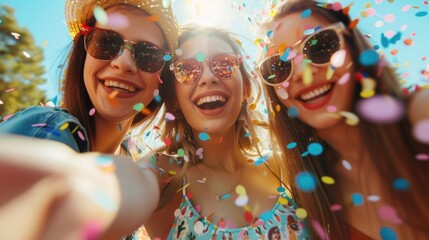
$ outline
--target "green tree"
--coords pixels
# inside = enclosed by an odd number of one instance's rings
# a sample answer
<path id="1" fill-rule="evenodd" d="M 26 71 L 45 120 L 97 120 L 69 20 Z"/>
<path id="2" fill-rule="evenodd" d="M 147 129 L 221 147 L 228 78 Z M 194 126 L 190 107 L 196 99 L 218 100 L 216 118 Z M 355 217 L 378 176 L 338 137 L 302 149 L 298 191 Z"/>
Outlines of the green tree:
<path id="1" fill-rule="evenodd" d="M 3 117 L 7 115 L 29 106 L 38 105 L 45 97 L 45 92 L 38 87 L 47 81 L 41 76 L 45 74 L 45 69 L 42 64 L 43 58 L 43 50 L 37 46 L 31 34 L 26 28 L 20 27 L 17 23 L 14 13 L 14 9 L 8 6 L 0 6 L 0 116 Z"/>

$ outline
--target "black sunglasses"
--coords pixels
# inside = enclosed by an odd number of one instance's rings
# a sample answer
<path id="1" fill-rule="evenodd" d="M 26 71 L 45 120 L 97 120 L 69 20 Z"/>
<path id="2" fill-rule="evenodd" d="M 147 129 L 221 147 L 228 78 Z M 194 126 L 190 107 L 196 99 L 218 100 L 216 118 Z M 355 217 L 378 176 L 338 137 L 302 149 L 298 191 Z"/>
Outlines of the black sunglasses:
<path id="1" fill-rule="evenodd" d="M 293 49 L 298 48 L 303 54 L 305 58 L 311 61 L 310 64 L 317 66 L 324 66 L 328 65 L 333 54 L 343 48 L 343 39 L 342 32 L 345 32 L 346 28 L 342 22 L 338 22 L 319 29 L 315 32 L 309 35 L 303 40 L 298 42 Z M 285 82 L 290 80 L 293 72 L 293 61 L 290 59 L 281 59 L 280 54 L 275 54 L 266 58 L 256 66 L 256 70 L 259 74 L 266 85 L 273 86 L 277 86 L 282 84 Z"/>
<path id="2" fill-rule="evenodd" d="M 133 58 L 137 67 L 143 71 L 151 73 L 159 72 L 166 63 L 165 56 L 170 54 L 170 52 L 153 43 L 146 41 L 140 41 L 136 42 L 123 39 L 121 35 L 117 32 L 112 30 L 88 26 L 81 26 L 81 32 L 84 36 L 84 43 L 85 49 L 89 55 L 99 60 L 110 61 L 123 54 L 125 48 L 131 50 Z"/>
<path id="3" fill-rule="evenodd" d="M 233 78 L 239 71 L 240 64 L 242 63 L 242 59 L 240 55 L 231 53 L 221 53 L 223 54 L 218 54 L 204 60 L 209 62 L 210 68 L 213 73 L 216 77 L 224 79 Z M 203 62 L 198 61 L 195 59 L 183 59 L 185 60 L 180 60 L 170 65 L 170 70 L 173 71 L 177 80 L 178 81 L 183 84 L 192 84 L 198 81 L 201 77 L 203 70 Z"/>

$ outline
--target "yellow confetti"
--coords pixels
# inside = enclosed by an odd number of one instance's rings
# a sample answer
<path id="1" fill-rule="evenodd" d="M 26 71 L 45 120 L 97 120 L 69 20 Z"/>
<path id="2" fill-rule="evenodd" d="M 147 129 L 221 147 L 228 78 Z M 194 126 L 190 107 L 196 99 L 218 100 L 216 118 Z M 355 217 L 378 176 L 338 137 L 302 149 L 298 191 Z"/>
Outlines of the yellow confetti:
<path id="1" fill-rule="evenodd" d="M 181 188 L 176 191 L 177 192 L 179 192 L 188 187 L 191 183 L 188 183 Z"/>
<path id="2" fill-rule="evenodd" d="M 279 203 L 283 205 L 287 205 L 288 204 L 288 200 L 286 198 L 282 197 L 280 197 L 278 201 L 279 201 Z"/>
<path id="3" fill-rule="evenodd" d="M 346 123 L 348 125 L 353 126 L 357 125 L 359 122 L 359 118 L 354 113 L 342 111 L 342 112 L 338 113 L 342 116 L 346 118 L 345 124 Z"/>
<path id="4" fill-rule="evenodd" d="M 297 208 L 296 211 L 296 215 L 301 219 L 305 219 L 307 216 L 307 211 L 305 209 L 301 208 Z"/>
<path id="5" fill-rule="evenodd" d="M 68 128 L 69 127 L 69 123 L 64 123 L 60 128 L 61 132 L 62 131 Z"/>
<path id="6" fill-rule="evenodd" d="M 328 67 L 328 70 L 326 72 L 326 79 L 329 80 L 331 79 L 334 73 L 334 69 L 332 67 Z"/>
<path id="7" fill-rule="evenodd" d="M 276 106 L 276 111 L 279 112 L 280 112 L 281 108 L 281 107 L 278 103 Z"/>
<path id="8" fill-rule="evenodd" d="M 241 185 L 237 185 L 235 190 L 238 195 L 243 197 L 246 196 L 246 192 L 245 188 Z"/>
<path id="9" fill-rule="evenodd" d="M 363 79 L 362 80 L 362 90 L 360 94 L 362 98 L 368 98 L 372 97 L 375 93 L 374 89 L 376 88 L 376 82 L 374 79 L 370 78 L 365 78 Z"/>
<path id="10" fill-rule="evenodd" d="M 303 81 L 304 85 L 310 85 L 313 81 L 313 73 L 311 67 L 307 64 L 303 63 Z"/>
<path id="11" fill-rule="evenodd" d="M 250 108 L 251 110 L 255 110 L 257 106 L 255 103 L 251 103 L 253 104 L 250 104 Z"/>
<path id="12" fill-rule="evenodd" d="M 326 184 L 331 185 L 335 183 L 335 181 L 332 177 L 326 176 L 322 176 L 321 181 Z"/>
<path id="13" fill-rule="evenodd" d="M 167 172 L 171 175 L 175 175 L 178 173 L 172 170 L 171 170 Z"/>

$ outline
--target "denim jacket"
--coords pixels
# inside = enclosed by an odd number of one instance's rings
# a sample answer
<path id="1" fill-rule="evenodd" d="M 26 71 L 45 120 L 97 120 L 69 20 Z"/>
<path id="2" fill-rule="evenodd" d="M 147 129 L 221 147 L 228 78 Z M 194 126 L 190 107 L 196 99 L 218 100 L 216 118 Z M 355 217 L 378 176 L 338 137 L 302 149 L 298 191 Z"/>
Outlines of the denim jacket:
<path id="1" fill-rule="evenodd" d="M 85 130 L 77 119 L 62 108 L 54 108 L 48 107 L 36 106 L 34 107 L 30 107 L 15 114 L 10 118 L 0 123 L 0 134 L 14 134 L 37 138 L 48 139 L 64 143 L 78 152 L 89 152 L 89 143 L 86 131 Z"/>

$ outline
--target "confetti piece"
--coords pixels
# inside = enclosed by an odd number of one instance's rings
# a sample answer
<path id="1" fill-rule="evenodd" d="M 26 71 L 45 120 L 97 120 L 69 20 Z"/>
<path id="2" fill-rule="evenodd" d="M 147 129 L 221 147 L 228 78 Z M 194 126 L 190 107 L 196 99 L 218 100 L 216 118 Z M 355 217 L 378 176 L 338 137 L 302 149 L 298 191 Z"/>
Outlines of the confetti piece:
<path id="1" fill-rule="evenodd" d="M 133 108 L 135 111 L 139 112 L 144 108 L 144 104 L 142 103 L 138 103 L 134 105 Z"/>
<path id="2" fill-rule="evenodd" d="M 365 50 L 360 54 L 359 59 L 360 64 L 364 66 L 371 66 L 376 64 L 379 60 L 379 56 L 377 52 L 371 49 L 366 49 L 368 50 Z"/>
<path id="3" fill-rule="evenodd" d="M 425 11 L 422 11 L 418 12 L 414 15 L 417 17 L 423 17 L 427 15 L 428 13 Z"/>
<path id="4" fill-rule="evenodd" d="M 91 108 L 89 112 L 89 115 L 92 116 L 95 114 L 96 110 L 95 108 Z"/>
<path id="5" fill-rule="evenodd" d="M 349 81 L 350 77 L 350 73 L 348 72 L 344 74 L 338 81 L 339 84 L 342 85 L 343 85 Z"/>
<path id="6" fill-rule="evenodd" d="M 322 176 L 321 181 L 326 184 L 331 185 L 335 183 L 335 181 L 332 177 L 328 176 Z"/>
<path id="7" fill-rule="evenodd" d="M 331 80 L 333 75 L 334 75 L 335 69 L 333 66 L 329 66 L 326 72 L 326 80 Z"/>
<path id="8" fill-rule="evenodd" d="M 282 193 L 286 191 L 286 188 L 281 186 L 282 187 L 278 187 L 277 190 L 277 192 Z"/>
<path id="9" fill-rule="evenodd" d="M 235 205 L 239 207 L 243 207 L 248 204 L 249 199 L 247 195 L 243 195 L 245 196 L 238 196 L 235 200 Z"/>
<path id="10" fill-rule="evenodd" d="M 342 67 L 344 64 L 346 56 L 346 51 L 343 49 L 337 51 L 331 56 L 330 63 L 331 65 L 336 68 Z"/>
<path id="11" fill-rule="evenodd" d="M 45 123 L 39 123 L 37 124 L 33 124 L 30 126 L 35 127 L 43 127 L 48 125 Z"/>
<path id="12" fill-rule="evenodd" d="M 182 191 L 182 190 L 187 188 L 191 183 L 188 183 L 181 188 L 176 191 L 177 193 Z"/>
<path id="13" fill-rule="evenodd" d="M 177 153 L 179 157 L 183 157 L 185 154 L 185 150 L 181 148 L 179 148 L 177 152 Z"/>
<path id="14" fill-rule="evenodd" d="M 96 221 L 92 221 L 90 222 L 85 224 L 82 231 L 82 239 L 85 240 L 95 240 L 99 238 L 102 232 L 102 229 L 101 224 Z"/>
<path id="15" fill-rule="evenodd" d="M 171 0 L 162 0 L 162 6 L 165 8 L 169 8 L 169 7 L 171 4 Z"/>
<path id="16" fill-rule="evenodd" d="M 398 238 L 396 232 L 392 229 L 388 227 L 382 227 L 380 230 L 380 235 L 382 239 L 383 240 L 397 240 Z"/>
<path id="17" fill-rule="evenodd" d="M 31 58 L 31 55 L 26 51 L 24 51 L 22 52 L 25 57 L 27 58 Z"/>
<path id="18" fill-rule="evenodd" d="M 359 22 L 359 18 L 355 18 L 357 19 L 352 20 L 349 24 L 348 28 L 350 29 L 354 29 L 358 24 Z"/>
<path id="19" fill-rule="evenodd" d="M 332 105 L 331 105 L 327 107 L 327 111 L 331 113 L 333 113 L 337 111 L 337 107 Z"/>
<path id="20" fill-rule="evenodd" d="M 310 64 L 305 64 L 303 61 L 303 81 L 304 85 L 310 85 L 313 81 L 313 72 L 310 66 L 308 65 Z"/>
<path id="21" fill-rule="evenodd" d="M 210 138 L 209 134 L 205 132 L 201 132 L 200 134 L 199 132 L 199 139 L 203 141 L 207 141 L 211 139 Z"/>
<path id="22" fill-rule="evenodd" d="M 169 121 L 174 121 L 175 120 L 175 116 L 172 114 L 168 112 L 165 113 L 165 118 Z"/>
<path id="23" fill-rule="evenodd" d="M 416 140 L 420 142 L 428 144 L 429 142 L 429 119 L 425 120 L 422 120 L 416 123 L 413 128 L 413 135 Z"/>
<path id="24" fill-rule="evenodd" d="M 338 113 L 342 116 L 346 118 L 345 122 L 347 125 L 354 126 L 358 124 L 359 123 L 359 119 L 354 113 L 342 111 L 342 112 Z"/>
<path id="25" fill-rule="evenodd" d="M 79 130 L 77 132 L 79 138 L 83 141 L 85 141 L 85 137 L 83 133 Z"/>
<path id="26" fill-rule="evenodd" d="M 312 13 L 311 9 L 307 9 L 305 10 L 301 13 L 301 17 L 304 18 L 305 18 L 309 17 Z"/>
<path id="27" fill-rule="evenodd" d="M 246 211 L 244 214 L 244 219 L 245 217 L 246 222 L 251 223 L 253 222 L 253 216 L 251 212 L 250 211 Z"/>
<path id="28" fill-rule="evenodd" d="M 292 142 L 287 145 L 287 149 L 292 149 L 296 147 L 297 145 L 297 143 L 296 142 Z"/>
<path id="29" fill-rule="evenodd" d="M 380 206 L 382 207 L 378 208 L 378 213 L 381 219 L 391 222 L 395 224 L 399 224 L 403 223 L 402 219 L 399 216 L 396 211 L 396 209 L 391 206 L 386 205 L 384 206 Z"/>
<path id="30" fill-rule="evenodd" d="M 206 58 L 205 54 L 202 52 L 200 52 L 196 54 L 196 60 L 199 62 L 203 62 Z"/>
<path id="31" fill-rule="evenodd" d="M 380 201 L 380 197 L 376 195 L 372 195 L 367 197 L 368 201 L 373 202 L 375 202 Z"/>
<path id="32" fill-rule="evenodd" d="M 328 239 L 327 234 L 325 230 L 320 223 L 316 220 L 311 220 L 311 223 L 314 230 L 318 236 L 321 240 L 325 240 Z"/>
<path id="33" fill-rule="evenodd" d="M 298 174 L 295 179 L 295 182 L 299 190 L 306 192 L 310 192 L 313 191 L 316 187 L 317 183 L 315 178 L 313 174 L 305 171 Z"/>
<path id="34" fill-rule="evenodd" d="M 15 91 L 15 88 L 12 88 L 5 90 L 5 93 L 9 93 Z"/>
<path id="35" fill-rule="evenodd" d="M 95 7 L 94 8 L 93 13 L 96 20 L 100 25 L 105 26 L 107 25 L 108 21 L 108 16 L 102 7 L 98 6 L 97 6 Z"/>
<path id="36" fill-rule="evenodd" d="M 285 88 L 281 87 L 276 87 L 278 88 L 275 88 L 276 93 L 278 97 L 285 100 L 289 98 L 289 94 L 287 92 Z"/>
<path id="37" fill-rule="evenodd" d="M 396 16 L 395 15 L 390 13 L 391 14 L 387 14 L 384 16 L 384 20 L 388 23 L 391 23 L 395 21 L 396 20 Z"/>
<path id="38" fill-rule="evenodd" d="M 323 146 L 319 143 L 310 143 L 307 147 L 307 151 L 308 151 L 310 155 L 317 156 L 319 156 L 323 151 Z"/>
<path id="39" fill-rule="evenodd" d="M 246 191 L 244 187 L 241 185 L 237 185 L 235 189 L 236 193 L 240 196 L 244 196 L 246 195 Z"/>
<path id="40" fill-rule="evenodd" d="M 399 179 L 395 179 L 392 184 L 395 190 L 401 191 L 405 191 L 409 189 L 410 185 L 410 184 L 406 179 L 402 178 L 397 178 Z"/>
<path id="41" fill-rule="evenodd" d="M 299 115 L 299 111 L 296 107 L 292 106 L 288 108 L 287 112 L 290 117 L 297 117 Z"/>
<path id="42" fill-rule="evenodd" d="M 63 131 L 69 127 L 69 123 L 64 123 L 61 127 L 60 125 L 60 130 Z"/>
<path id="43" fill-rule="evenodd" d="M 421 153 L 423 154 L 418 154 L 416 155 L 416 159 L 419 161 L 428 161 L 429 159 L 429 154 L 425 154 Z"/>
<path id="44" fill-rule="evenodd" d="M 364 199 L 362 195 L 362 194 L 357 193 L 353 193 L 352 196 L 352 203 L 357 206 L 360 206 L 364 204 Z"/>
<path id="45" fill-rule="evenodd" d="M 301 219 L 305 219 L 307 216 L 308 215 L 306 210 L 302 208 L 297 208 L 296 211 L 297 218 L 298 217 Z"/>
<path id="46" fill-rule="evenodd" d="M 364 99 L 360 100 L 357 104 L 357 110 L 360 116 L 370 122 L 385 124 L 397 122 L 404 116 L 405 112 L 405 107 L 401 101 L 389 96 L 375 95 L 377 96 L 372 97 L 368 99 Z"/>
<path id="47" fill-rule="evenodd" d="M 342 206 L 339 204 L 334 204 L 330 206 L 330 210 L 334 212 L 342 210 Z"/>

